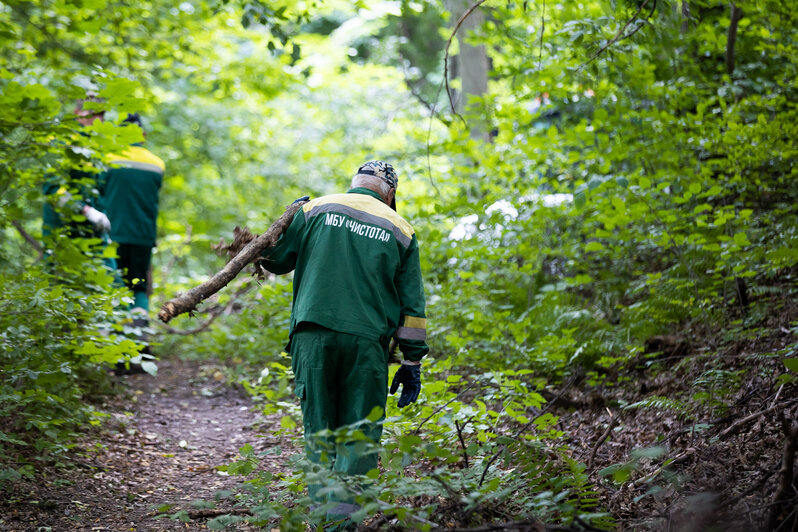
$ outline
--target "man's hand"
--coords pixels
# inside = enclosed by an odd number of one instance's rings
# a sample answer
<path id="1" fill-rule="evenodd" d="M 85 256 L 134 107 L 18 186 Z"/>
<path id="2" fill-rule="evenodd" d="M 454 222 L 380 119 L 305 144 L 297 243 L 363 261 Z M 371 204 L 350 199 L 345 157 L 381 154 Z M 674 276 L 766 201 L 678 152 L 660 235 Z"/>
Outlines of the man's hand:
<path id="1" fill-rule="evenodd" d="M 111 228 L 111 224 L 109 219 L 106 214 L 90 206 L 85 206 L 82 212 L 89 222 L 93 224 L 98 231 L 105 232 L 109 232 Z"/>
<path id="2" fill-rule="evenodd" d="M 421 387 L 420 370 L 420 364 L 409 364 L 403 363 L 397 371 L 391 384 L 390 393 L 394 394 L 401 383 L 403 385 L 401 395 L 397 405 L 401 408 L 416 401 L 420 392 Z"/>

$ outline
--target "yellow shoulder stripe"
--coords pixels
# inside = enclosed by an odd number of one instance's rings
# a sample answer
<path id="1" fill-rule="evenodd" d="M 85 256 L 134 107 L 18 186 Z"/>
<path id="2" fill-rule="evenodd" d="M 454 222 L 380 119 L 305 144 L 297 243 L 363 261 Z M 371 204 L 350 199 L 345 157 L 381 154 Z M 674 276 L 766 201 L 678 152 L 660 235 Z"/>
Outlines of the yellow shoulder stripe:
<path id="1" fill-rule="evenodd" d="M 140 163 L 144 165 L 158 168 L 162 174 L 165 170 L 165 164 L 163 160 L 145 148 L 138 146 L 130 146 L 121 155 L 109 154 L 105 160 L 110 164 L 116 164 L 123 165 L 126 163 Z"/>
<path id="2" fill-rule="evenodd" d="M 349 194 L 334 194 L 316 198 L 303 205 L 303 211 L 307 214 L 315 207 L 331 204 L 337 204 L 361 211 L 370 215 L 387 220 L 401 231 L 406 236 L 411 239 L 414 234 L 414 231 L 411 225 L 386 204 L 369 195 L 353 193 Z"/>

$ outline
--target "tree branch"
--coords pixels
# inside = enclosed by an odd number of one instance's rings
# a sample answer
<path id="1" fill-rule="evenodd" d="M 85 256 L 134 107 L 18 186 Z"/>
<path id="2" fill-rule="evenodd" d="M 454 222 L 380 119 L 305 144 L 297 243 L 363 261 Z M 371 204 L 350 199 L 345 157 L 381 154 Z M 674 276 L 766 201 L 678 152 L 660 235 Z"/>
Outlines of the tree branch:
<path id="1" fill-rule="evenodd" d="M 470 467 L 469 462 L 467 448 L 463 436 L 462 431 L 468 423 L 467 420 L 461 427 L 456 419 L 455 424 L 458 434 L 458 438 L 463 452 L 464 464 L 467 469 Z"/>
<path id="2" fill-rule="evenodd" d="M 37 260 L 41 260 L 44 252 L 42 247 L 40 243 L 22 227 L 21 222 L 14 220 L 10 222 L 16 229 L 26 242 L 31 245 L 38 255 Z"/>
<path id="3" fill-rule="evenodd" d="M 426 418 L 414 429 L 413 434 L 418 434 L 423 425 L 433 417 L 447 406 L 459 398 L 463 394 L 469 390 L 476 384 L 472 382 L 464 389 L 446 403 L 442 405 L 436 409 Z"/>
<path id="4" fill-rule="evenodd" d="M 682 34 L 686 33 L 689 29 L 690 9 L 688 0 L 682 0 L 681 5 L 681 13 L 682 19 L 681 32 Z"/>
<path id="5" fill-rule="evenodd" d="M 718 439 L 723 439 L 727 436 L 734 433 L 746 424 L 756 419 L 760 416 L 768 413 L 779 407 L 785 407 L 794 403 L 797 400 L 791 400 L 785 403 L 775 404 L 772 405 L 766 409 L 750 415 L 736 422 L 732 425 L 718 434 Z"/>
<path id="6" fill-rule="evenodd" d="M 184 313 L 193 311 L 198 304 L 223 288 L 247 265 L 258 258 L 263 250 L 273 245 L 290 224 L 297 211 L 307 202 L 301 201 L 289 205 L 279 219 L 272 224 L 267 231 L 252 240 L 232 259 L 218 272 L 205 282 L 189 291 L 166 302 L 158 314 L 158 318 L 166 324 L 173 318 Z"/>
<path id="7" fill-rule="evenodd" d="M 599 56 L 611 46 L 618 42 L 634 35 L 643 26 L 640 24 L 633 30 L 629 34 L 625 34 L 626 29 L 635 21 L 642 11 L 651 0 L 645 0 L 638 8 L 634 15 L 633 15 L 615 35 L 611 40 L 607 42 L 604 46 L 592 55 L 586 62 L 581 65 L 578 70 L 580 70 Z M 646 18 L 650 18 L 656 8 L 657 0 L 654 0 L 651 10 Z"/>
<path id="8" fill-rule="evenodd" d="M 545 11 L 546 5 L 545 0 L 543 0 L 542 8 L 541 21 L 541 26 L 539 44 L 539 52 L 538 71 L 541 71 L 542 61 L 543 41 L 543 37 L 545 29 Z"/>
<path id="9" fill-rule="evenodd" d="M 169 326 L 164 323 L 160 325 L 165 329 L 167 333 L 185 336 L 193 335 L 208 330 L 214 321 L 220 316 L 229 313 L 233 308 L 237 302 L 239 297 L 251 290 L 254 284 L 249 283 L 244 285 L 235 292 L 228 303 L 224 307 L 218 306 L 213 307 L 208 318 L 198 326 L 192 329 L 186 330 L 177 329 Z"/>

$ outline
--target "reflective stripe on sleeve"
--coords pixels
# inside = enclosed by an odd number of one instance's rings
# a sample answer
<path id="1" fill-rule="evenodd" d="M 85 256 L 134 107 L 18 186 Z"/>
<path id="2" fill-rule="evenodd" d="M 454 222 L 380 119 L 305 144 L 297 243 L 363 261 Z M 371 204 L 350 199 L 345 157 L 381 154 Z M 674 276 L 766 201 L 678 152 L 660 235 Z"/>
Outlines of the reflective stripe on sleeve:
<path id="1" fill-rule="evenodd" d="M 396 337 L 400 339 L 413 340 L 426 340 L 426 319 L 412 316 L 405 316 L 404 324 L 397 329 Z"/>

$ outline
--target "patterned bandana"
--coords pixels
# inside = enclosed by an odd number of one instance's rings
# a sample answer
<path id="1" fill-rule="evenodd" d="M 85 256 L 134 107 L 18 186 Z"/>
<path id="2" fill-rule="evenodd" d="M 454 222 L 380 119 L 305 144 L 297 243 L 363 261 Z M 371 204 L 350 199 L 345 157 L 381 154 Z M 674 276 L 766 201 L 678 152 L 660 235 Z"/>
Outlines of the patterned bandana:
<path id="1" fill-rule="evenodd" d="M 366 175 L 378 177 L 387 183 L 393 188 L 396 189 L 398 184 L 398 178 L 393 166 L 388 163 L 378 160 L 374 161 L 369 161 L 360 167 L 357 172 L 358 175 Z"/>

